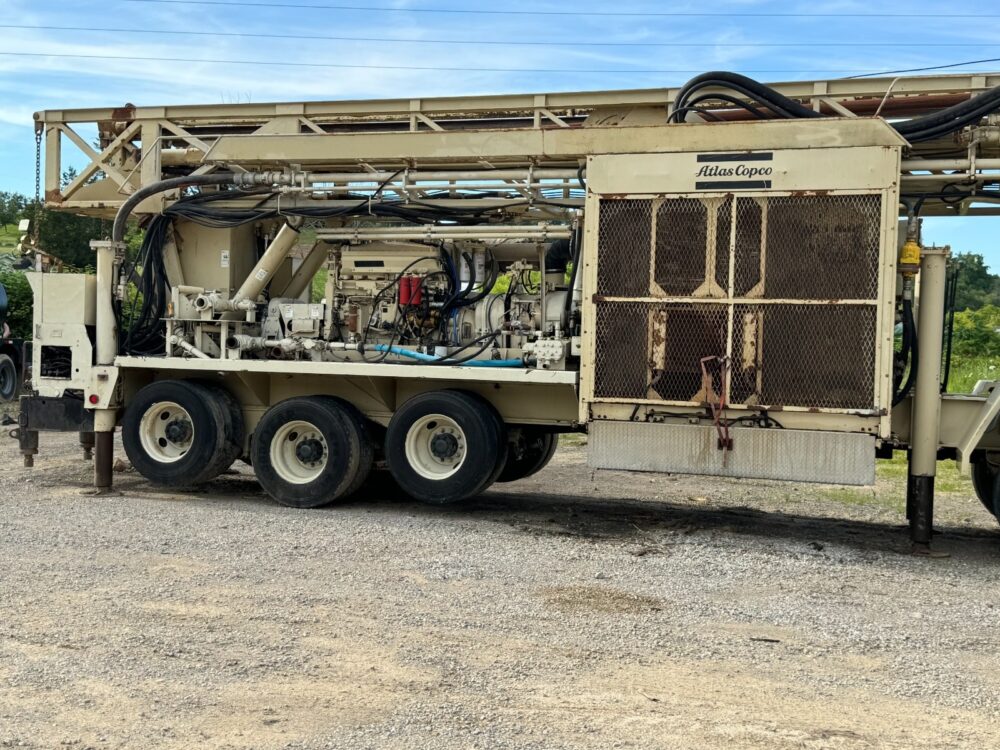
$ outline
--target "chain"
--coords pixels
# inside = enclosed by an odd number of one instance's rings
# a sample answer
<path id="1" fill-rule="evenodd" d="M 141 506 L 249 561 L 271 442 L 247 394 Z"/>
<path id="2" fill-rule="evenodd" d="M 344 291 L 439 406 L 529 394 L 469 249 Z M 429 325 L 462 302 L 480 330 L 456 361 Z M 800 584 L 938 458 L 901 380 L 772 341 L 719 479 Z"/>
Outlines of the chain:
<path id="1" fill-rule="evenodd" d="M 32 233 L 32 244 L 37 247 L 38 243 L 39 228 L 41 208 L 41 153 L 42 129 L 38 128 L 35 132 L 35 197 Z"/>

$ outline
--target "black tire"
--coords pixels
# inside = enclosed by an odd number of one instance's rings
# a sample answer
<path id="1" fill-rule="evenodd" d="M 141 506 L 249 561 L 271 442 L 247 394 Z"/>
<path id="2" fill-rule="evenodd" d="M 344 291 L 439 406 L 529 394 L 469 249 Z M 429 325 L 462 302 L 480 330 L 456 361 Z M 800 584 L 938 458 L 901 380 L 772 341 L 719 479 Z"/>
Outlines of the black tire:
<path id="1" fill-rule="evenodd" d="M 555 452 L 558 445 L 558 435 L 550 431 L 533 427 L 523 427 L 518 439 L 512 445 L 506 463 L 497 480 L 501 482 L 511 482 L 526 478 L 538 472 L 548 464 Z"/>
<path id="2" fill-rule="evenodd" d="M 386 435 L 385 452 L 389 469 L 397 483 L 407 494 L 425 503 L 440 505 L 456 503 L 482 492 L 493 480 L 498 472 L 497 464 L 506 444 L 502 424 L 492 406 L 483 399 L 461 391 L 441 390 L 418 395 L 403 404 L 390 421 Z M 451 425 L 437 423 L 435 416 L 443 417 L 458 428 L 459 433 L 456 437 Z M 413 464 L 407 450 L 407 439 L 413 430 Z M 426 442 L 419 439 L 424 427 L 429 430 Z M 455 439 L 446 438 L 450 433 Z"/>
<path id="3" fill-rule="evenodd" d="M 348 436 L 353 442 L 358 455 L 358 467 L 353 480 L 344 491 L 343 498 L 354 494 L 366 481 L 371 471 L 374 462 L 375 444 L 370 424 L 359 410 L 354 406 L 341 398 L 330 396 L 316 397 L 322 398 L 338 406 L 343 412 L 344 417 L 348 420 L 350 427 Z"/>
<path id="4" fill-rule="evenodd" d="M 978 498 L 987 510 L 1000 520 L 1000 455 L 983 455 L 972 462 L 972 479 L 974 488 Z"/>
<path id="5" fill-rule="evenodd" d="M 297 508 L 314 508 L 327 505 L 345 496 L 354 483 L 361 468 L 361 442 L 354 422 L 348 411 L 337 400 L 325 397 L 295 397 L 279 403 L 266 412 L 254 432 L 251 449 L 252 464 L 256 475 L 264 490 L 280 504 Z M 297 422 L 304 422 L 312 426 L 325 444 L 325 449 L 318 439 L 293 431 L 283 434 Z M 303 458 L 300 452 L 307 449 L 317 458 Z M 289 442 L 285 450 L 294 455 L 281 457 L 285 439 Z M 295 472 L 303 474 L 295 481 L 289 479 Z M 272 447 L 276 453 L 272 460 Z"/>
<path id="6" fill-rule="evenodd" d="M 467 395 L 481 404 L 485 414 L 491 417 L 496 431 L 499 448 L 495 457 L 495 465 L 487 482 L 478 492 L 483 492 L 496 482 L 508 460 L 509 450 L 508 431 L 503 419 L 490 402 L 479 394 L 466 392 Z"/>
<path id="7" fill-rule="evenodd" d="M 16 399 L 20 390 L 20 375 L 13 359 L 8 354 L 0 354 L 0 402 L 10 402 Z"/>
<path id="8" fill-rule="evenodd" d="M 155 382 L 141 389 L 126 409 L 122 424 L 122 437 L 127 456 L 137 471 L 149 481 L 162 486 L 177 487 L 193 486 L 211 480 L 223 470 L 221 466 L 231 450 L 223 405 L 215 394 L 198 384 L 181 380 L 164 380 Z M 176 441 L 167 441 L 166 437 L 155 438 L 143 427 L 147 414 L 152 421 L 157 416 L 168 428 L 175 427 L 180 433 Z M 187 414 L 172 411 L 166 404 L 177 404 Z M 162 458 L 168 451 L 177 454 L 171 461 Z M 190 430 L 187 442 L 183 437 L 184 430 Z"/>
<path id="9" fill-rule="evenodd" d="M 218 458 L 217 474 L 220 474 L 230 468 L 243 453 L 245 436 L 245 429 L 242 408 L 239 402 L 228 389 L 221 385 L 208 381 L 199 380 L 194 382 L 209 391 L 219 403 L 222 409 L 226 439 L 226 443 Z"/>

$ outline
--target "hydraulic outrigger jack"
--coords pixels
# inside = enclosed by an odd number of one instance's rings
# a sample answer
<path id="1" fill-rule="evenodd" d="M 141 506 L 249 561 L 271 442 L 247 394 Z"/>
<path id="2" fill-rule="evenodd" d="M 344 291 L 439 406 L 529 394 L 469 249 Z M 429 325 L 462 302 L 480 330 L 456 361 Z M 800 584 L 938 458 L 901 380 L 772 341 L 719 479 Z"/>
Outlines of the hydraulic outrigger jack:
<path id="1" fill-rule="evenodd" d="M 940 389 L 946 272 L 949 249 L 945 248 L 923 248 L 920 259 L 920 291 L 918 317 L 918 370 L 912 401 L 912 423 L 907 490 L 907 517 L 915 554 L 929 554 L 933 528 L 934 481 L 936 472 L 940 421 Z"/>
<path id="2" fill-rule="evenodd" d="M 95 432 L 95 446 L 94 481 L 96 492 L 103 492 L 111 489 L 113 481 L 113 447 L 114 433 L 109 431 Z"/>

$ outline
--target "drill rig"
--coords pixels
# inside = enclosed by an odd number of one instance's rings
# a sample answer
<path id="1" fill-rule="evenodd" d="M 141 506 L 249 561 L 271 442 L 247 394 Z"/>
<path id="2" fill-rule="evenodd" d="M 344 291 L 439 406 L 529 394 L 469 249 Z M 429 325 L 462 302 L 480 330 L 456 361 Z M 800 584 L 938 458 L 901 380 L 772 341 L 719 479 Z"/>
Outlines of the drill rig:
<path id="1" fill-rule="evenodd" d="M 982 380 L 972 395 L 941 394 L 947 250 L 921 245 L 921 217 L 995 214 L 1000 178 L 1000 76 L 974 75 L 762 84 L 734 73 L 708 73 L 677 89 L 393 100 L 152 107 L 40 112 L 34 116 L 44 161 L 46 207 L 113 219 L 111 237 L 94 243 L 97 274 L 36 274 L 31 394 L 24 396 L 18 436 L 26 462 L 34 460 L 41 430 L 78 430 L 86 444 L 96 439 L 95 485 L 110 487 L 113 431 L 120 426 L 125 450 L 137 471 L 154 483 L 175 487 L 209 481 L 241 457 L 250 462 L 264 489 L 281 504 L 310 508 L 346 497 L 383 461 L 404 491 L 425 502 L 452 503 L 538 471 L 552 457 L 559 432 L 587 431 L 593 467 L 870 485 L 877 458 L 909 450 L 908 514 L 915 543 L 929 543 L 937 457 L 958 459 L 990 513 L 1000 514 L 1000 387 Z M 90 160 L 71 184 L 60 189 L 66 140 Z M 101 150 L 92 149 L 76 130 L 96 123 Z M 131 221 L 142 229 L 141 247 L 131 251 L 124 240 Z"/>

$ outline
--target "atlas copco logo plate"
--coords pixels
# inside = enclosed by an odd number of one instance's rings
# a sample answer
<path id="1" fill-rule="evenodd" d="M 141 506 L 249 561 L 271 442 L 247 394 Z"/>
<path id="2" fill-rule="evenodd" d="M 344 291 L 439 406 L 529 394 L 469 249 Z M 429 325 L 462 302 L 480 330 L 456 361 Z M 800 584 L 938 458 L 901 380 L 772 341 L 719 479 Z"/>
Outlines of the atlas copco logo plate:
<path id="1" fill-rule="evenodd" d="M 753 190 L 770 189 L 772 185 L 771 176 L 773 172 L 773 152 L 757 152 L 753 153 L 722 153 L 698 154 L 695 190 Z"/>

